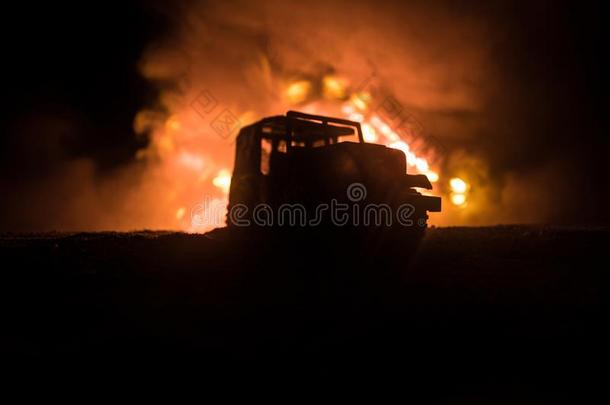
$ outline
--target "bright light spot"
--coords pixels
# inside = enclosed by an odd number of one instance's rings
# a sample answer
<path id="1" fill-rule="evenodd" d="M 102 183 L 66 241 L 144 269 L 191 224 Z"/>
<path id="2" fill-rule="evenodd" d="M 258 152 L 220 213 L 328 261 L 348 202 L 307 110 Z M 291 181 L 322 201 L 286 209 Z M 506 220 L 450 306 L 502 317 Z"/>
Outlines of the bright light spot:
<path id="1" fill-rule="evenodd" d="M 352 121 L 360 122 L 364 120 L 364 116 L 360 113 L 355 112 L 348 114 L 347 118 Z"/>
<path id="2" fill-rule="evenodd" d="M 410 166 L 414 166 L 415 164 L 416 158 L 415 154 L 409 151 L 408 150 L 406 154 L 407 158 L 407 164 Z"/>
<path id="3" fill-rule="evenodd" d="M 370 119 L 370 123 L 385 136 L 387 142 L 391 143 L 400 141 L 400 137 L 384 122 L 376 115 L 373 115 Z"/>
<path id="4" fill-rule="evenodd" d="M 468 184 L 463 180 L 457 177 L 451 178 L 449 183 L 451 188 L 454 193 L 464 193 L 466 192 L 468 188 Z"/>
<path id="5" fill-rule="evenodd" d="M 438 181 L 439 179 L 439 174 L 433 171 L 428 171 L 426 174 L 430 182 L 434 183 Z"/>
<path id="6" fill-rule="evenodd" d="M 204 166 L 204 162 L 203 158 L 193 153 L 186 151 L 182 151 L 179 156 L 179 162 L 183 165 L 195 171 L 199 171 L 203 170 Z"/>
<path id="7" fill-rule="evenodd" d="M 353 105 L 358 109 L 363 111 L 367 109 L 368 104 L 370 100 L 370 94 L 369 94 L 365 92 L 359 92 L 361 93 L 354 94 L 351 98 L 350 100 Z"/>
<path id="8" fill-rule="evenodd" d="M 429 170 L 429 166 L 427 162 L 422 158 L 416 158 L 415 161 L 415 165 L 417 169 L 420 173 L 424 173 L 428 171 Z"/>
<path id="9" fill-rule="evenodd" d="M 306 80 L 301 80 L 293 83 L 286 89 L 286 96 L 289 102 L 293 104 L 297 104 L 303 102 L 308 98 L 311 88 L 311 83 Z"/>
<path id="10" fill-rule="evenodd" d="M 407 156 L 409 153 L 409 146 L 403 141 L 396 141 L 398 142 L 394 142 L 388 145 L 391 148 L 397 149 L 403 151 Z"/>
<path id="11" fill-rule="evenodd" d="M 342 112 L 347 115 L 351 114 L 355 111 L 353 106 L 349 104 L 344 104 L 341 109 L 342 109 Z"/>
<path id="12" fill-rule="evenodd" d="M 176 211 L 176 215 L 175 215 L 177 220 L 181 220 L 186 212 L 186 208 L 185 207 L 181 207 Z"/>
<path id="13" fill-rule="evenodd" d="M 466 202 L 466 197 L 464 194 L 456 193 L 452 193 L 450 197 L 453 204 L 457 206 L 463 206 Z"/>
<path id="14" fill-rule="evenodd" d="M 345 96 L 345 81 L 341 79 L 337 78 L 333 76 L 327 76 L 323 78 L 323 94 L 325 98 L 330 99 L 343 99 Z"/>
<path id="15" fill-rule="evenodd" d="M 392 132 L 389 126 L 384 124 L 385 125 L 381 125 L 380 128 L 381 131 L 384 135 L 389 136 Z"/>
<path id="16" fill-rule="evenodd" d="M 371 125 L 364 123 L 363 122 L 362 127 L 363 137 L 365 141 L 365 142 L 374 143 L 378 141 L 378 136 L 375 130 Z"/>
<path id="17" fill-rule="evenodd" d="M 213 185 L 222 190 L 224 194 L 228 194 L 230 188 L 231 180 L 231 174 L 228 170 L 224 169 L 223 169 L 218 172 L 218 173 L 216 177 L 212 180 Z"/>

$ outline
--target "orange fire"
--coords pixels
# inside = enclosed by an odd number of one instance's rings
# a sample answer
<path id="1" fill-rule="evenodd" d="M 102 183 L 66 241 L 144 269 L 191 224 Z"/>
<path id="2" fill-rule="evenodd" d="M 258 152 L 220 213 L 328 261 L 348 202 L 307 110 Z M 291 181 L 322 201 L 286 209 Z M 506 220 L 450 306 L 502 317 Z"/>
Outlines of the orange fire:
<path id="1" fill-rule="evenodd" d="M 230 137 L 221 136 L 217 137 L 204 136 L 205 132 L 209 133 L 214 124 L 202 125 L 202 115 L 212 106 L 213 96 L 204 94 L 196 107 L 192 105 L 174 109 L 174 114 L 162 121 L 162 125 L 147 122 L 160 117 L 139 113 L 134 124 L 136 128 L 150 126 L 157 129 L 152 133 L 151 146 L 138 155 L 162 161 L 157 171 L 163 180 L 159 186 L 167 188 L 166 200 L 158 204 L 174 206 L 169 218 L 175 223 L 174 227 L 191 232 L 204 232 L 220 225 L 225 214 L 231 180 L 231 172 L 234 143 L 231 141 L 239 128 L 260 118 L 259 114 L 244 112 L 234 118 L 239 124 L 232 132 Z M 446 184 L 442 183 L 442 167 L 438 161 L 432 160 L 425 149 L 412 147 L 373 106 L 376 100 L 370 92 L 350 89 L 348 80 L 329 74 L 316 83 L 302 78 L 285 84 L 281 99 L 283 110 L 294 109 L 321 115 L 339 116 L 362 123 L 364 141 L 381 144 L 403 151 L 405 154 L 409 173 L 425 174 L 431 182 L 447 188 L 449 200 L 456 207 L 466 206 L 469 186 L 462 178 L 453 178 Z"/>
<path id="2" fill-rule="evenodd" d="M 458 177 L 450 178 L 449 185 L 451 190 L 450 199 L 452 203 L 456 206 L 461 207 L 465 206 L 467 201 L 467 193 L 469 186 L 467 182 L 462 179 Z"/>
<path id="3" fill-rule="evenodd" d="M 221 190 L 227 196 L 230 188 L 231 178 L 231 172 L 225 169 L 221 169 L 218 174 L 212 181 L 213 185 Z"/>

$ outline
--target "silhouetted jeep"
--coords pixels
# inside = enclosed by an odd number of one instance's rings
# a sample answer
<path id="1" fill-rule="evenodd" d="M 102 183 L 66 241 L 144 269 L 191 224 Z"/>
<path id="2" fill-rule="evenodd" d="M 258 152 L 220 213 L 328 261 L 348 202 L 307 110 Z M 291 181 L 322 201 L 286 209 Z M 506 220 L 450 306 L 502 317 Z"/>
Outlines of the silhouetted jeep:
<path id="1" fill-rule="evenodd" d="M 317 229 L 343 228 L 368 235 L 373 227 L 378 230 L 399 230 L 398 235 L 421 236 L 426 227 L 427 211 L 440 212 L 441 201 L 439 197 L 421 195 L 415 188 L 432 189 L 431 183 L 425 175 L 407 175 L 406 156 L 402 151 L 377 144 L 365 143 L 360 123 L 341 119 L 290 111 L 284 116 L 268 117 L 241 129 L 236 140 L 236 153 L 229 198 L 229 213 L 227 222 L 228 228 L 242 227 L 275 229 L 287 227 Z"/>

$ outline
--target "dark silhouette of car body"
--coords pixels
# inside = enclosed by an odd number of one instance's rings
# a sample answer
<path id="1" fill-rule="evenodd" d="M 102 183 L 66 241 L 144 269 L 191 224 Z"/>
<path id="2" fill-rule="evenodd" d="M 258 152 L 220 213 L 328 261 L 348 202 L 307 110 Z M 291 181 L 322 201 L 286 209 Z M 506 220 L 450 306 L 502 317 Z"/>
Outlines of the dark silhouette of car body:
<path id="1" fill-rule="evenodd" d="M 416 245 L 427 227 L 427 212 L 440 212 L 441 202 L 439 197 L 422 195 L 416 188 L 432 189 L 432 185 L 426 176 L 407 174 L 406 156 L 402 151 L 377 144 L 364 142 L 360 122 L 290 111 L 284 116 L 268 117 L 241 129 L 236 139 L 235 164 L 230 188 L 227 225 L 229 229 L 243 228 L 243 230 L 286 235 L 286 233 L 313 236 L 329 243 L 339 238 L 353 247 L 353 243 L 402 249 Z"/>

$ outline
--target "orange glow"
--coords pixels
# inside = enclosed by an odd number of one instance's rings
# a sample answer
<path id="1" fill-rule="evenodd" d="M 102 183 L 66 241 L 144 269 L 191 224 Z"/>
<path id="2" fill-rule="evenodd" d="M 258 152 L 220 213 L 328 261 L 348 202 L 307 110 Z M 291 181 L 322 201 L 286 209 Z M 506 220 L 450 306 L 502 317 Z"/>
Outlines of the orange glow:
<path id="1" fill-rule="evenodd" d="M 188 168 L 189 168 L 195 171 L 201 171 L 204 167 L 204 161 L 202 157 L 187 151 L 182 151 L 178 158 L 181 164 Z"/>
<path id="2" fill-rule="evenodd" d="M 267 114 L 240 110 L 234 107 L 217 106 L 210 114 L 216 100 L 213 94 L 204 93 L 199 94 L 195 106 L 190 105 L 185 108 L 176 106 L 168 118 L 160 119 L 154 114 L 139 113 L 134 124 L 143 127 L 157 123 L 148 149 L 139 151 L 138 155 L 145 159 L 157 159 L 156 171 L 152 172 L 156 180 L 152 183 L 156 189 L 165 190 L 156 201 L 159 207 L 171 212 L 172 223 L 163 223 L 163 227 L 180 227 L 187 232 L 204 232 L 224 224 L 231 181 L 231 172 L 234 144 L 223 130 L 223 126 L 212 120 L 228 109 L 238 120 L 238 126 L 232 129 L 233 137 L 238 128 L 249 124 Z M 425 149 L 415 148 L 394 127 L 398 123 L 388 121 L 381 113 L 372 94 L 365 91 L 353 91 L 347 79 L 332 75 L 321 78 L 322 88 L 317 100 L 313 100 L 313 83 L 307 79 L 290 82 L 277 90 L 284 96 L 273 110 L 277 114 L 289 109 L 295 104 L 299 104 L 298 109 L 310 113 L 344 118 L 361 123 L 364 142 L 381 144 L 404 152 L 409 173 L 425 174 L 433 184 L 443 177 L 437 162 L 431 160 Z M 465 192 L 457 193 L 459 185 L 449 200 L 460 207 L 466 204 Z M 192 214 L 189 222 L 185 220 L 188 212 Z"/>
<path id="3" fill-rule="evenodd" d="M 167 129 L 174 131 L 179 131 L 182 127 L 180 122 L 176 117 L 172 116 L 167 120 L 165 124 Z"/>
<path id="4" fill-rule="evenodd" d="M 350 98 L 350 102 L 358 109 L 363 111 L 367 109 L 369 101 L 370 101 L 370 94 L 369 94 L 365 92 L 362 92 L 355 94 Z"/>
<path id="5" fill-rule="evenodd" d="M 301 80 L 293 83 L 289 85 L 285 92 L 286 97 L 291 104 L 298 104 L 304 102 L 308 97 L 311 90 L 311 83 L 306 80 Z"/>
<path id="6" fill-rule="evenodd" d="M 461 178 L 455 177 L 451 179 L 450 178 L 449 184 L 453 192 L 456 193 L 462 194 L 466 192 L 468 188 L 468 184 L 463 180 Z"/>
<path id="7" fill-rule="evenodd" d="M 462 179 L 458 177 L 450 178 L 449 184 L 451 191 L 450 199 L 453 205 L 460 207 L 465 206 L 467 201 L 467 194 L 469 187 L 468 183 Z"/>
<path id="8" fill-rule="evenodd" d="M 422 158 L 416 158 L 415 161 L 415 165 L 417 169 L 420 173 L 427 173 L 429 170 L 429 166 L 426 160 Z"/>
<path id="9" fill-rule="evenodd" d="M 366 123 L 362 124 L 363 137 L 366 143 L 367 142 L 372 143 L 376 143 L 378 140 L 378 136 L 374 128 L 370 125 Z"/>
<path id="10" fill-rule="evenodd" d="M 396 149 L 403 151 L 407 156 L 409 153 L 409 146 L 403 141 L 396 141 L 398 142 L 393 142 L 390 144 L 386 146 L 390 146 L 388 147 Z"/>
<path id="11" fill-rule="evenodd" d="M 432 184 L 433 183 L 438 182 L 439 178 L 439 174 L 433 171 L 428 171 L 427 174 L 428 178 Z"/>
<path id="12" fill-rule="evenodd" d="M 450 198 L 452 203 L 457 206 L 464 206 L 466 202 L 466 197 L 464 194 L 454 193 L 452 193 Z"/>
<path id="13" fill-rule="evenodd" d="M 223 169 L 219 171 L 218 175 L 214 178 L 212 182 L 214 186 L 220 189 L 224 194 L 228 194 L 229 192 L 231 181 L 231 174 L 228 170 L 224 169 Z"/>
<path id="14" fill-rule="evenodd" d="M 325 98 L 330 99 L 341 99 L 345 97 L 345 81 L 334 76 L 327 76 L 323 78 L 323 94 Z"/>
<path id="15" fill-rule="evenodd" d="M 217 198 L 209 200 L 207 199 L 201 203 L 197 204 L 192 208 L 191 215 L 191 222 L 190 226 L 187 230 L 190 232 L 200 232 L 203 230 L 208 230 L 216 227 L 220 227 L 224 226 L 224 222 L 227 212 L 227 201 L 223 198 Z"/>
<path id="16" fill-rule="evenodd" d="M 431 170 L 430 165 L 426 158 L 417 155 L 410 149 L 409 145 L 394 132 L 389 125 L 385 124 L 379 117 L 374 116 L 371 121 L 375 123 L 374 125 L 381 130 L 382 134 L 386 139 L 386 141 L 381 143 L 389 147 L 403 151 L 406 155 L 407 165 L 412 168 L 418 173 L 427 175 L 431 182 L 436 182 L 439 178 L 438 172 Z"/>

